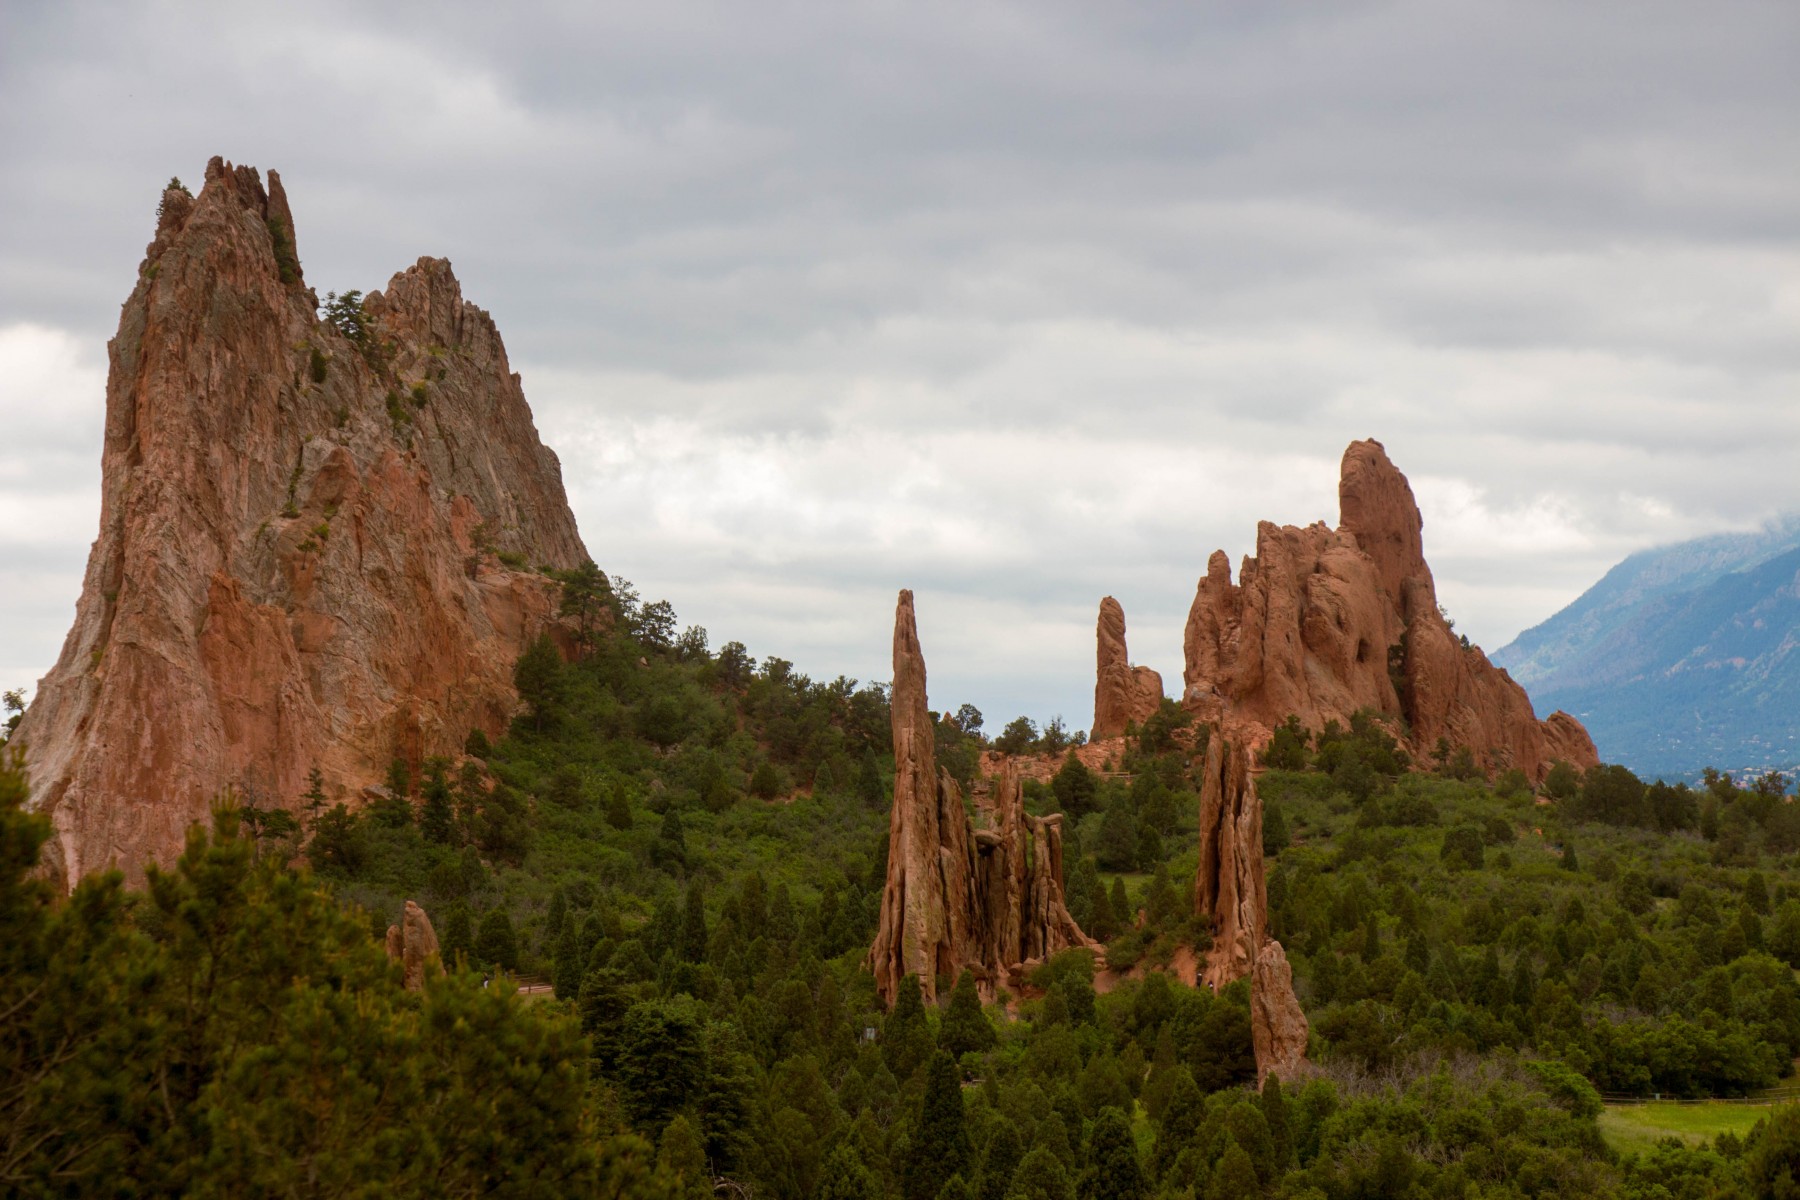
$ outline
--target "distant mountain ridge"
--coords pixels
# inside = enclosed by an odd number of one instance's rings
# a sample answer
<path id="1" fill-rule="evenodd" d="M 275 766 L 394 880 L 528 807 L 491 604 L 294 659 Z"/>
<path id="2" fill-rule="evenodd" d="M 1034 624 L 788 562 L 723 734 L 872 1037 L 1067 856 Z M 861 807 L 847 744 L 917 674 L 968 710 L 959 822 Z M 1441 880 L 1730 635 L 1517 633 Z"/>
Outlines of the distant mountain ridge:
<path id="1" fill-rule="evenodd" d="M 1493 654 L 1493 660 L 1529 688 L 1538 711 L 1559 707 L 1577 715 L 1588 726 L 1604 758 L 1649 775 L 1690 776 L 1709 765 L 1733 771 L 1791 767 L 1800 762 L 1800 547 L 1800 514 L 1784 514 L 1757 531 L 1713 535 L 1639 552 L 1621 562 L 1571 605 Z"/>

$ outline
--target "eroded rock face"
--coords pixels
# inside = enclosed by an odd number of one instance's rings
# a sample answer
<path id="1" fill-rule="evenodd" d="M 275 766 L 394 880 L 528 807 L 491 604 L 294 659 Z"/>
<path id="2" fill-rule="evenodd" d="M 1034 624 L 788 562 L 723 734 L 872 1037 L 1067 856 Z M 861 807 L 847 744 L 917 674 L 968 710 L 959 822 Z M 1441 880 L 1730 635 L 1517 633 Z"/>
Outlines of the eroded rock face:
<path id="1" fill-rule="evenodd" d="M 1282 946 L 1268 935 L 1266 880 L 1262 844 L 1262 809 L 1247 748 L 1229 745 L 1215 732 L 1208 742 L 1201 786 L 1199 853 L 1195 892 L 1196 914 L 1210 919 L 1212 945 L 1199 966 L 1198 980 L 1215 990 L 1248 976 L 1251 982 L 1252 1036 L 1260 1080 L 1272 1071 L 1289 1080 L 1302 1068 L 1309 1027 L 1293 991 L 1291 973 Z"/>
<path id="2" fill-rule="evenodd" d="M 432 959 L 440 954 L 439 942 L 427 914 L 415 901 L 407 900 L 401 925 L 390 925 L 386 933 L 386 952 L 389 958 L 403 963 L 404 985 L 408 990 L 419 990 Z"/>
<path id="3" fill-rule="evenodd" d="M 1575 718 L 1560 712 L 1538 722 L 1522 687 L 1455 634 L 1439 610 L 1432 575 L 1423 557 L 1422 520 L 1408 483 L 1376 441 L 1362 441 L 1346 449 L 1340 473 L 1340 527 L 1258 525 L 1257 554 L 1244 560 L 1235 585 L 1224 552 L 1214 552 L 1197 590 L 1184 635 L 1184 703 L 1201 717 L 1256 742 L 1293 713 L 1312 731 L 1333 719 L 1346 726 L 1352 713 L 1369 708 L 1408 728 L 1414 757 L 1428 757 L 1441 738 L 1472 751 L 1478 764 L 1491 772 L 1517 766 L 1538 782 L 1558 758 L 1582 770 L 1598 761 L 1591 739 Z"/>
<path id="4" fill-rule="evenodd" d="M 1286 1081 L 1291 1081 L 1309 1069 L 1305 1058 L 1309 1034 L 1309 1025 L 1293 991 L 1291 969 L 1281 944 L 1271 938 L 1262 944 L 1252 968 L 1250 995 L 1252 1012 L 1252 1039 L 1259 1086 L 1271 1073 Z"/>
<path id="5" fill-rule="evenodd" d="M 73 627 L 21 726 L 36 806 L 55 824 L 46 859 L 68 881 L 115 863 L 136 878 L 147 861 L 169 862 L 216 795 L 234 788 L 271 803 L 296 803 L 310 767 L 320 767 L 331 799 L 353 802 L 393 758 L 455 753 L 471 728 L 498 734 L 516 704 L 510 671 L 523 646 L 555 617 L 556 587 L 529 568 L 576 566 L 586 555 L 568 508 L 555 455 L 542 445 L 492 319 L 464 300 L 447 261 L 424 258 L 365 300 L 370 332 L 360 343 L 317 317 L 296 256 L 293 221 L 278 175 L 212 160 L 197 198 L 172 190 L 109 351 L 102 513 Z"/>
<path id="6" fill-rule="evenodd" d="M 1095 708 L 1089 739 L 1096 741 L 1123 734 L 1131 722 L 1142 722 L 1157 711 L 1164 694 L 1161 676 L 1151 668 L 1131 665 L 1127 653 L 1125 620 L 1121 604 L 1109 595 L 1101 601 L 1096 629 L 1097 657 Z"/>
<path id="7" fill-rule="evenodd" d="M 953 977 L 972 970 L 984 999 L 991 1000 L 1002 981 L 1018 989 L 1024 971 L 1049 955 L 1072 946 L 1101 947 L 1079 929 L 1064 903 L 1060 816 L 1033 817 L 1023 811 L 1022 787 L 1016 775 L 1003 765 L 979 824 L 969 815 L 955 780 L 935 767 L 935 737 L 927 703 L 925 666 L 917 633 L 912 592 L 901 591 L 897 604 L 893 649 L 894 676 L 891 703 L 896 782 L 880 923 L 869 960 L 882 1001 L 889 1004 L 907 974 L 917 975 L 926 1001 L 935 1001 L 937 976 Z"/>

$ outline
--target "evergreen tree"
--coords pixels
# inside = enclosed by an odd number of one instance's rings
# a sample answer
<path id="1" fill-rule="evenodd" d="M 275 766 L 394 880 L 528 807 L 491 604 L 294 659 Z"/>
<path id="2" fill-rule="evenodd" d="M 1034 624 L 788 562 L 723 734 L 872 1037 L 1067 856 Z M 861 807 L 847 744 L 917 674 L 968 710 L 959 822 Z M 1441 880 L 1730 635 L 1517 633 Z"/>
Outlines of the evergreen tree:
<path id="1" fill-rule="evenodd" d="M 1273 1159 L 1278 1172 L 1285 1171 L 1294 1163 L 1294 1151 L 1289 1106 L 1284 1096 L 1280 1078 L 1271 1072 L 1263 1083 L 1260 1101 L 1261 1110 L 1270 1135 Z"/>
<path id="2" fill-rule="evenodd" d="M 880 1200 L 880 1193 L 872 1176 L 848 1142 L 840 1142 L 825 1159 L 816 1200 Z"/>
<path id="3" fill-rule="evenodd" d="M 582 979 L 577 998 L 577 1008 L 582 1032 L 588 1037 L 593 1057 L 603 1072 L 611 1072 L 616 1068 L 625 1017 L 632 1003 L 624 974 L 613 967 L 597 967 L 588 970 Z"/>
<path id="4" fill-rule="evenodd" d="M 905 1082 L 930 1057 L 935 1047 L 924 1009 L 919 983 L 917 976 L 907 975 L 897 989 L 893 1007 L 883 1022 L 881 1033 L 881 1051 L 886 1064 L 896 1079 Z"/>
<path id="5" fill-rule="evenodd" d="M 977 1200 L 1005 1200 L 1023 1153 L 1023 1148 L 1017 1132 L 1011 1122 L 1003 1121 L 994 1125 L 983 1154 L 975 1189 Z"/>
<path id="6" fill-rule="evenodd" d="M 674 1196 L 684 1200 L 706 1200 L 713 1195 L 712 1179 L 699 1138 L 692 1125 L 684 1115 L 678 1113 L 667 1123 L 658 1141 L 657 1168 L 671 1178 L 674 1185 Z"/>
<path id="7" fill-rule="evenodd" d="M 517 662 L 513 679 L 521 700 L 526 706 L 526 722 L 534 732 L 543 733 L 553 728 L 561 719 L 568 692 L 568 673 L 560 653 L 546 632 L 534 640 Z"/>
<path id="8" fill-rule="evenodd" d="M 1095 1121 L 1088 1145 L 1088 1183 L 1082 1194 L 1098 1200 L 1143 1200 L 1149 1193 L 1128 1121 L 1120 1109 L 1109 1107 L 1101 1111 Z"/>
<path id="9" fill-rule="evenodd" d="M 561 923 L 561 931 L 556 937 L 553 964 L 553 988 L 555 996 L 561 1000 L 574 1001 L 578 999 L 585 966 L 586 952 L 578 926 L 565 913 Z"/>
<path id="10" fill-rule="evenodd" d="M 949 1054 L 940 1050 L 929 1060 L 925 1089 L 902 1173 L 902 1200 L 934 1200 L 952 1176 L 968 1174 L 972 1153 L 966 1126 L 959 1074 Z"/>
<path id="11" fill-rule="evenodd" d="M 966 1053 L 987 1051 L 997 1043 L 997 1037 L 982 1008 L 973 974 L 965 970 L 959 977 L 951 996 L 939 1033 L 939 1045 L 958 1059 Z"/>
<path id="12" fill-rule="evenodd" d="M 1251 1155 L 1234 1141 L 1230 1141 L 1228 1146 L 1215 1165 L 1207 1187 L 1207 1196 L 1257 1196 L 1262 1190 Z M 1392 1193 L 1377 1192 L 1383 1196 Z"/>
<path id="13" fill-rule="evenodd" d="M 422 791 L 423 803 L 420 814 L 420 829 L 426 840 L 439 844 L 449 845 L 455 842 L 455 823 L 451 789 L 446 776 L 447 763 L 442 758 L 433 758 L 426 762 L 426 776 Z"/>
<path id="14" fill-rule="evenodd" d="M 627 1116 L 638 1129 L 659 1128 L 695 1095 L 702 1078 L 703 1056 L 701 1038 L 702 1020 L 690 996 L 678 996 L 672 999 L 644 1001 L 633 1005 L 625 1015 L 619 1041 L 617 1075 Z"/>
<path id="15" fill-rule="evenodd" d="M 707 930 L 704 906 L 704 893 L 702 883 L 697 879 L 690 882 L 685 898 L 680 950 L 683 960 L 690 963 L 704 962 L 707 940 Z"/>
<path id="16" fill-rule="evenodd" d="M 509 914 L 504 909 L 494 908 L 484 914 L 478 928 L 473 949 L 475 956 L 480 962 L 509 972 L 516 971 L 518 963 L 518 949 L 515 931 Z"/>
<path id="17" fill-rule="evenodd" d="M 308 772 L 308 787 L 301 797 L 306 815 L 305 830 L 310 835 L 314 830 L 321 815 L 326 807 L 326 795 L 321 769 L 315 765 Z"/>
<path id="18" fill-rule="evenodd" d="M 1135 923 L 1135 911 L 1129 900 L 1123 878 L 1115 875 L 1111 888 L 1109 901 L 1115 930 L 1122 932 L 1131 929 Z"/>
<path id="19" fill-rule="evenodd" d="M 632 828 L 633 820 L 625 783 L 620 779 L 614 781 L 610 789 L 605 813 L 607 822 L 615 829 L 626 830 Z"/>
<path id="20" fill-rule="evenodd" d="M 1021 1161 L 1006 1195 L 1007 1200 L 1074 1200 L 1074 1192 L 1066 1167 L 1060 1158 L 1048 1147 L 1040 1146 L 1030 1151 Z M 1062 1127 L 1058 1124 L 1054 1126 L 1059 1132 Z"/>
<path id="21" fill-rule="evenodd" d="M 960 1173 L 949 1178 L 937 1194 L 937 1200 L 975 1200 L 975 1194 L 973 1190 Z"/>
<path id="22" fill-rule="evenodd" d="M 865 751 L 857 782 L 857 797 L 864 805 L 871 808 L 880 808 L 889 798 L 885 782 L 879 761 L 872 747 Z"/>
<path id="23" fill-rule="evenodd" d="M 452 907 L 444 923 L 440 937 L 441 955 L 446 966 L 454 968 L 461 962 L 472 958 L 474 940 L 470 913 L 465 905 L 458 903 Z"/>

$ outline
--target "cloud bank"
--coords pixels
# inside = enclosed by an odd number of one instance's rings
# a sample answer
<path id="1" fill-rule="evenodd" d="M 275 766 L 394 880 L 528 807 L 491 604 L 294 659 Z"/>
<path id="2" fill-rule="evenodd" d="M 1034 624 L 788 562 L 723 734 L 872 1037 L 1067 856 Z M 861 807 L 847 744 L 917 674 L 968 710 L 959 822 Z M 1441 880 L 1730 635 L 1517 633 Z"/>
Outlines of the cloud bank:
<path id="1" fill-rule="evenodd" d="M 49 6 L 0 18 L 0 555 L 0 683 L 35 679 L 56 654 L 95 528 L 104 348 L 170 173 L 193 179 L 211 154 L 282 170 L 309 279 L 320 289 L 371 288 L 425 252 L 452 258 L 469 297 L 496 315 L 597 561 L 710 630 L 819 675 L 885 679 L 893 591 L 915 587 L 936 704 L 1088 724 L 1094 607 L 1109 592 L 1125 604 L 1133 654 L 1179 687 L 1181 620 L 1211 549 L 1248 553 L 1257 520 L 1335 520 L 1336 459 L 1350 439 L 1377 436 L 1415 483 L 1440 592 L 1464 631 L 1491 648 L 1556 610 L 1628 551 L 1800 507 L 1800 122 L 1800 16 L 1790 4 L 1253 5 L 551 6 L 526 16 L 475 5 L 319 5 L 282 17 L 237 6 Z"/>

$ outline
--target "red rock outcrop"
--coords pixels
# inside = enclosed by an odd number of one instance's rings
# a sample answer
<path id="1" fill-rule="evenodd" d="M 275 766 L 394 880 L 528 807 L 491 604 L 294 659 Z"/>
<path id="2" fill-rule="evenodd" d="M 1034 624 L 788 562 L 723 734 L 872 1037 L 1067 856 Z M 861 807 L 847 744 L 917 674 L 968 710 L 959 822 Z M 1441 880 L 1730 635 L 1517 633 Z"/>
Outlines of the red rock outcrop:
<path id="1" fill-rule="evenodd" d="M 1101 601 L 1096 629 L 1097 659 L 1094 715 L 1089 737 L 1095 741 L 1123 734 L 1129 724 L 1143 721 L 1156 712 L 1163 698 L 1163 682 L 1159 673 L 1148 667 L 1130 665 L 1126 646 L 1126 627 L 1122 607 L 1115 598 L 1108 596 Z"/>
<path id="2" fill-rule="evenodd" d="M 1262 838 L 1262 809 L 1247 748 L 1228 745 L 1216 732 L 1208 743 L 1201 784 L 1199 846 L 1195 896 L 1196 914 L 1209 919 L 1213 942 L 1199 968 L 1198 980 L 1215 990 L 1249 976 L 1251 983 L 1252 1035 L 1260 1079 L 1273 1071 L 1287 1080 L 1302 1068 L 1309 1028 L 1295 995 L 1284 950 L 1267 932 L 1267 899 Z"/>
<path id="3" fill-rule="evenodd" d="M 891 814 L 887 870 L 879 926 L 868 960 L 882 1001 L 889 1004 L 907 974 L 918 976 L 926 1001 L 935 1001 L 937 978 L 972 971 L 984 999 L 992 1000 L 1001 982 L 1018 989 L 1024 969 L 1060 950 L 1075 946 L 1101 948 L 1077 927 L 1064 902 L 1060 816 L 1033 817 L 1023 811 L 1021 783 L 1003 766 L 979 825 L 970 815 L 954 779 L 935 765 L 935 735 L 927 704 L 925 665 L 917 633 L 912 593 L 903 589 L 898 597 L 893 646 L 892 722 L 896 790 Z"/>
<path id="4" fill-rule="evenodd" d="M 386 935 L 386 951 L 389 958 L 403 963 L 404 985 L 408 990 L 420 990 L 425 974 L 432 965 L 431 960 L 440 954 L 439 942 L 427 914 L 415 901 L 408 900 L 405 904 L 401 925 L 389 925 Z"/>
<path id="5" fill-rule="evenodd" d="M 366 298 L 363 335 L 318 319 L 296 255 L 294 225 L 279 177 L 213 159 L 198 197 L 171 189 L 110 350 L 101 516 L 72 630 L 17 733 L 28 752 L 34 803 L 55 825 L 47 860 L 67 881 L 115 862 L 135 877 L 145 862 L 171 860 L 215 796 L 234 788 L 273 803 L 295 803 L 316 764 L 333 799 L 353 799 L 381 778 L 390 759 L 456 752 L 472 727 L 498 733 L 516 703 L 510 672 L 520 649 L 555 617 L 556 586 L 526 567 L 574 567 L 585 557 L 553 453 L 542 445 L 492 319 L 463 298 L 447 261 L 423 258 Z"/>
<path id="6" fill-rule="evenodd" d="M 1423 557 L 1422 520 L 1408 482 L 1389 460 L 1380 442 L 1352 442 L 1342 458 L 1339 525 L 1335 531 L 1321 522 L 1305 528 L 1259 523 L 1256 555 L 1245 559 L 1235 585 L 1224 552 L 1213 553 L 1189 614 L 1185 635 L 1184 703 L 1201 717 L 1257 741 L 1293 713 L 1313 731 L 1333 719 L 1344 725 L 1360 709 L 1372 709 L 1407 729 L 1415 757 L 1428 757 L 1441 738 L 1472 751 L 1480 765 L 1491 771 L 1517 766 L 1538 782 L 1558 758 L 1582 769 L 1598 761 L 1592 741 L 1576 719 L 1561 711 L 1539 722 L 1523 689 L 1475 647 L 1456 636 L 1438 607 L 1432 575 Z"/>

